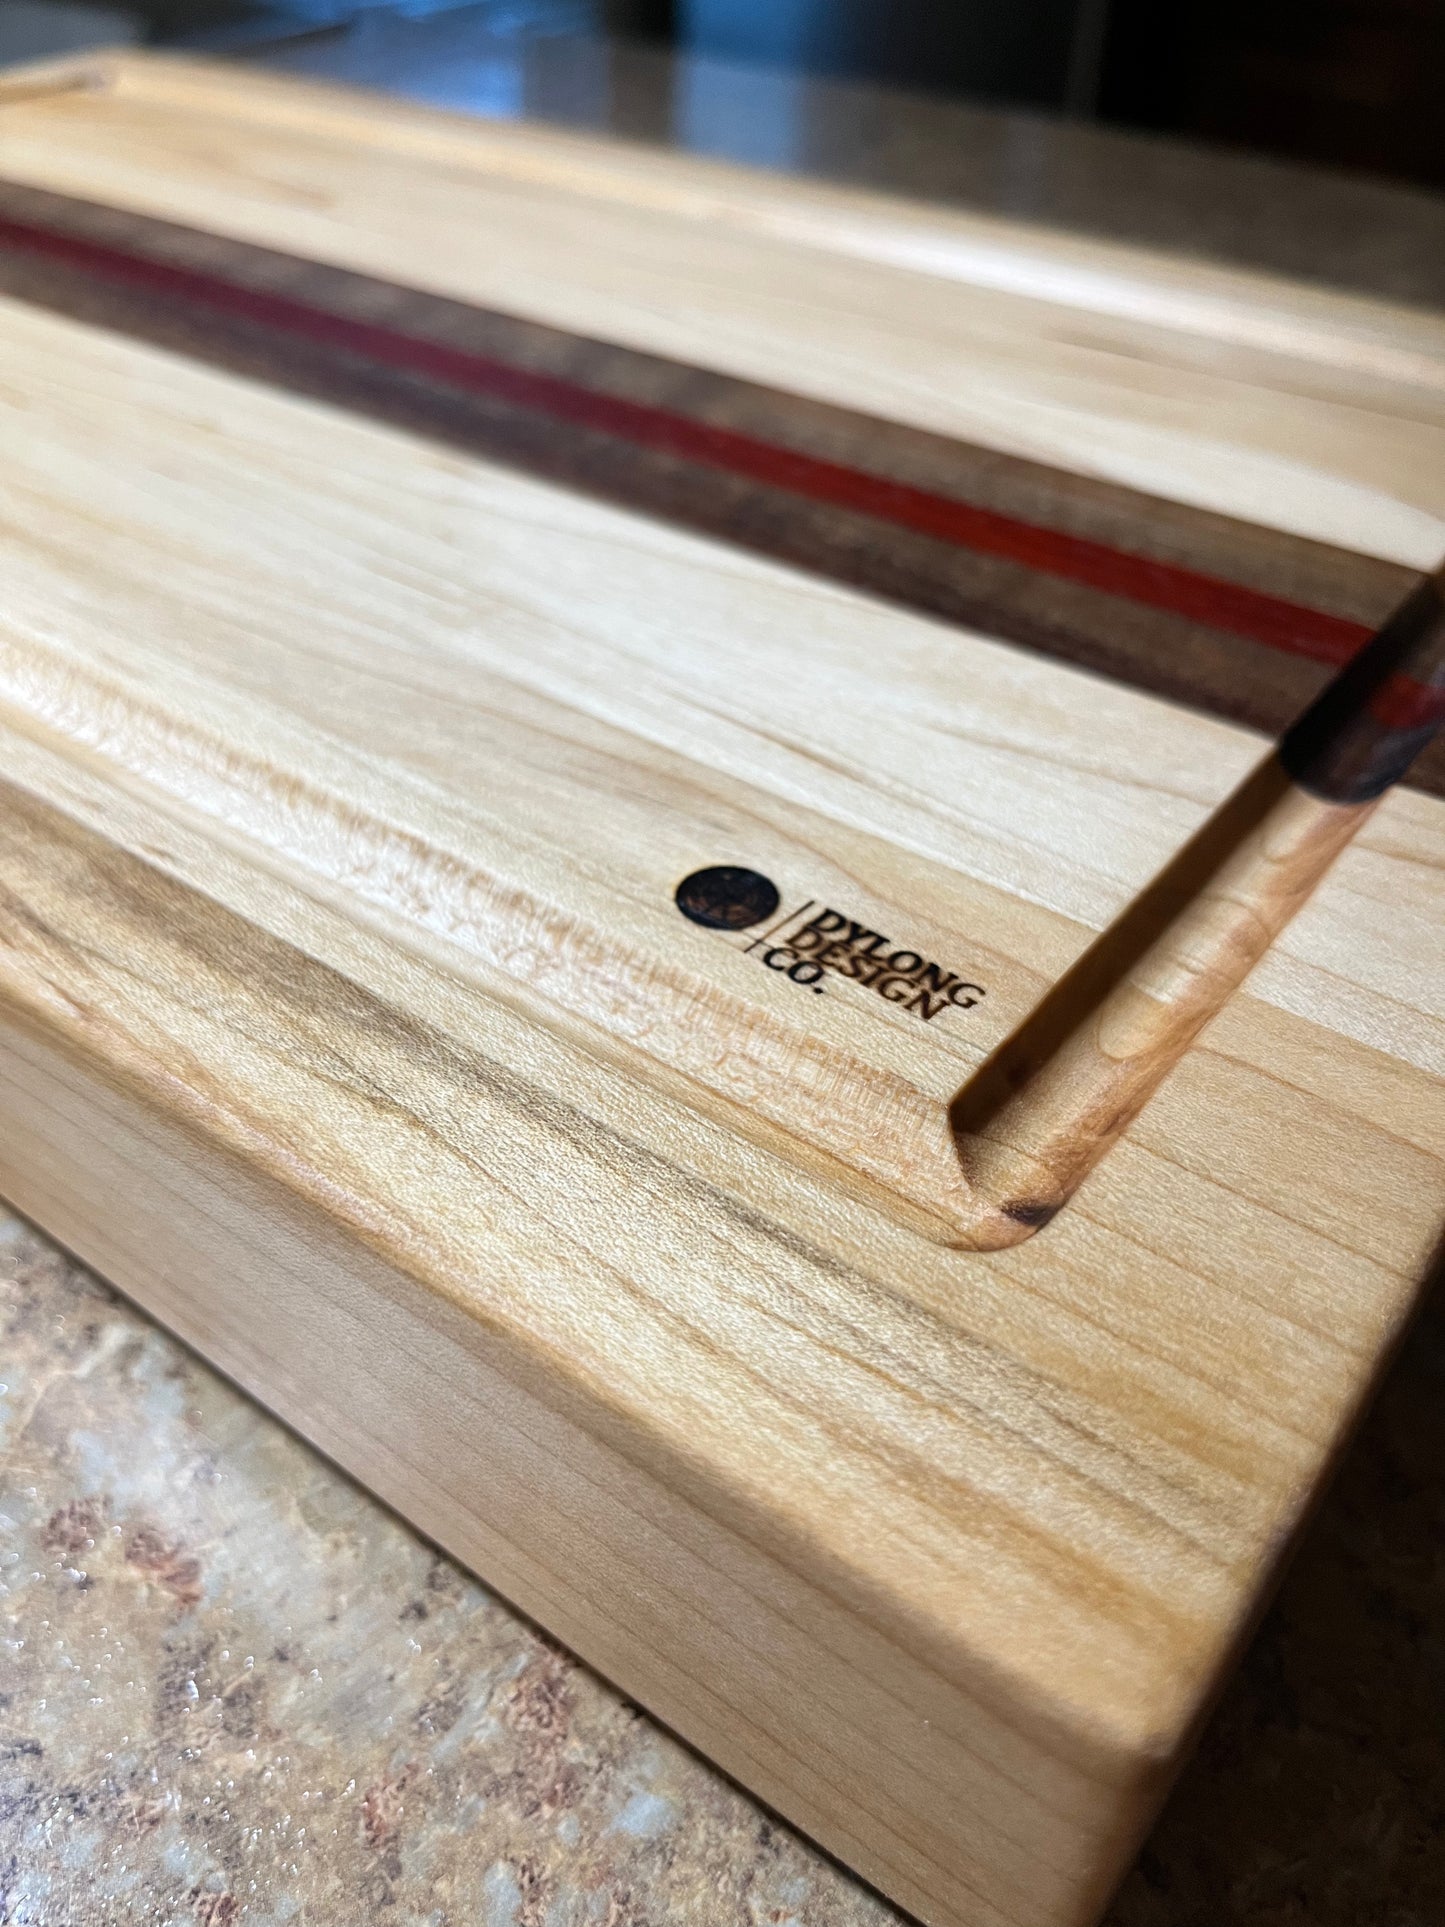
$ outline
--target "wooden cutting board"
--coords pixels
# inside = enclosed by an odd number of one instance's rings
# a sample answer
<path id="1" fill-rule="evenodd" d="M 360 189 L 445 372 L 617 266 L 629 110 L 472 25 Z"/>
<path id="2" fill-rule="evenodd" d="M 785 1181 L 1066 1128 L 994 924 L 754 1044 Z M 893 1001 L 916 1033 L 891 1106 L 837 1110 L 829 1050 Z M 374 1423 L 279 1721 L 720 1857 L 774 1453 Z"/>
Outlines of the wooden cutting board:
<path id="1" fill-rule="evenodd" d="M 1060 1927 L 1097 1917 L 1428 1273 L 1445 1207 L 1444 758 L 1427 755 L 1069 1205 L 1025 1243 L 982 1251 L 949 1123 L 952 1100 L 1261 756 L 1263 746 L 1445 551 L 1445 321 L 1002 223 L 531 128 L 494 126 L 197 63 L 130 54 L 0 77 L 0 1190 L 748 1787 L 928 1923 Z"/>

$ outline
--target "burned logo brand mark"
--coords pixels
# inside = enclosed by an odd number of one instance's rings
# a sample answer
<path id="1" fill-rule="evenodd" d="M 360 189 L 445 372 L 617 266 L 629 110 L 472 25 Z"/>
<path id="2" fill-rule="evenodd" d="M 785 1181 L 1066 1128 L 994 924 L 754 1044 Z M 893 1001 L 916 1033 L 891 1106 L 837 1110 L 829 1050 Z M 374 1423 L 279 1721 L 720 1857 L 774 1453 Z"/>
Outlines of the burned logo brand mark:
<path id="1" fill-rule="evenodd" d="M 856 983 L 928 1022 L 949 1009 L 968 1010 L 986 995 L 984 988 L 836 909 L 809 900 L 777 917 L 783 898 L 775 885 L 759 872 L 735 866 L 713 866 L 690 874 L 675 889 L 675 903 L 684 916 L 703 927 L 740 936 L 767 922 L 768 928 L 744 943 L 744 953 L 756 956 L 763 966 L 813 994 L 824 994 L 830 977 Z"/>
<path id="2" fill-rule="evenodd" d="M 732 931 L 747 929 L 773 916 L 782 900 L 774 884 L 759 872 L 735 866 L 715 866 L 692 873 L 677 887 L 674 900 L 684 916 L 703 927 Z"/>

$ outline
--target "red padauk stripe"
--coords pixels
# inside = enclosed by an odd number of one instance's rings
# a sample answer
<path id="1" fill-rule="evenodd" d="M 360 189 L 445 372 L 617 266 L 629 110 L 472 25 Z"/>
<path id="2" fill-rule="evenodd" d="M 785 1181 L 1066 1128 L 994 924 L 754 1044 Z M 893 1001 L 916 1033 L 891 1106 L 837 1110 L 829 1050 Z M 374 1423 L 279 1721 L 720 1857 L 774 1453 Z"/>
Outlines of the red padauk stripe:
<path id="1" fill-rule="evenodd" d="M 1445 684 L 1422 682 L 1402 672 L 1395 672 L 1386 679 L 1370 698 L 1367 706 L 1370 715 L 1384 728 L 1394 733 L 1438 728 L 1445 719 Z"/>
<path id="2" fill-rule="evenodd" d="M 980 554 L 991 555 L 1317 661 L 1338 665 L 1349 659 L 1373 632 L 1363 625 L 1215 577 L 1012 517 L 681 415 L 369 322 L 341 316 L 315 305 L 29 223 L 0 218 L 0 243 L 188 305 L 205 308 L 474 394 L 483 395 L 642 447 L 756 481 L 822 504 L 854 511 Z"/>

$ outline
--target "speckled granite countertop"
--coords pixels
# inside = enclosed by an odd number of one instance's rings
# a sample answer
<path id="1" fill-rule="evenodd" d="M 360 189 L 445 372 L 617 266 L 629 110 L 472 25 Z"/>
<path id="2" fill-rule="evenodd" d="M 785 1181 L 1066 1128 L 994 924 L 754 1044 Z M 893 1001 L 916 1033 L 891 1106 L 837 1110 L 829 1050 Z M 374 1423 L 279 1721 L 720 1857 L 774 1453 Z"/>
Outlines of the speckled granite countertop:
<path id="1" fill-rule="evenodd" d="M 281 1927 L 361 1927 L 895 1927 L 901 1916 L 796 1837 L 425 1543 L 189 1353 L 30 1229 L 0 1213 L 0 1919 L 16 1927 Z M 1110 1920 L 1110 1927 L 1438 1927 L 1445 1914 L 1445 1300 L 1436 1294 Z"/>

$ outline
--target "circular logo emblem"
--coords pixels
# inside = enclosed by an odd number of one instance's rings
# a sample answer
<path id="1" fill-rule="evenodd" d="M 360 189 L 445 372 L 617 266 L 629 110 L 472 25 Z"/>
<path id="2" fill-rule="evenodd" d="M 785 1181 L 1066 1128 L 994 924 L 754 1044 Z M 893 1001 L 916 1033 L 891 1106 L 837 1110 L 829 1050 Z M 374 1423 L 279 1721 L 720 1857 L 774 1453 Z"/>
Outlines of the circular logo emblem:
<path id="1" fill-rule="evenodd" d="M 754 870 L 733 866 L 714 866 L 691 873 L 677 887 L 674 900 L 684 916 L 704 927 L 728 931 L 741 931 L 772 916 L 780 902 L 779 892 L 770 880 Z"/>

